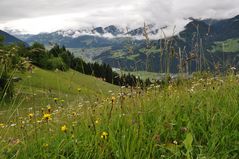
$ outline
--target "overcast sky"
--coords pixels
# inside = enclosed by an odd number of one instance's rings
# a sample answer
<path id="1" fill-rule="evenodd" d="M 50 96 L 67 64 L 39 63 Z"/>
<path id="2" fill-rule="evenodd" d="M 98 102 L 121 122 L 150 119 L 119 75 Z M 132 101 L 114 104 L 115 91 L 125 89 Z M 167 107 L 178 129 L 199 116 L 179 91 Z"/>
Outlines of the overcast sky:
<path id="1" fill-rule="evenodd" d="M 169 25 L 172 26 L 176 25 L 177 29 L 181 30 L 188 20 L 184 20 L 189 17 L 200 18 L 228 18 L 239 14 L 239 0 L 53 0 L 0 0 L 0 28 L 3 29 L 5 28 L 18 29 L 27 33 L 51 32 L 59 29 L 72 28 L 79 28 L 83 26 L 105 26 L 111 24 L 121 25 L 123 27 L 129 26 L 133 27 L 138 26 L 142 26 L 143 22 L 150 23 L 155 23 L 161 26 Z"/>

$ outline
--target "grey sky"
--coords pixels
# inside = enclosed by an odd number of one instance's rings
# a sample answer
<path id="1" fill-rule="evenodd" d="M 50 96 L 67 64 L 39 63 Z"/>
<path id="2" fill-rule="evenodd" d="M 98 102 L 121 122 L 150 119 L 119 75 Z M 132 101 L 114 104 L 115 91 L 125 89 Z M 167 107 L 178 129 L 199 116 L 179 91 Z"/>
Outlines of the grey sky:
<path id="1" fill-rule="evenodd" d="M 176 25 L 178 30 L 181 30 L 187 22 L 185 18 L 191 17 L 200 18 L 227 18 L 239 14 L 239 0 L 53 0 L 1 0 L 0 5 L 0 28 L 9 28 L 22 30 L 30 33 L 34 33 L 52 31 L 59 29 L 70 28 L 78 28 L 82 26 L 95 26 L 113 24 L 121 25 L 124 27 L 127 25 L 134 27 L 134 26 L 143 25 L 143 22 L 150 23 L 155 23 L 161 26 L 168 25 L 172 26 Z"/>

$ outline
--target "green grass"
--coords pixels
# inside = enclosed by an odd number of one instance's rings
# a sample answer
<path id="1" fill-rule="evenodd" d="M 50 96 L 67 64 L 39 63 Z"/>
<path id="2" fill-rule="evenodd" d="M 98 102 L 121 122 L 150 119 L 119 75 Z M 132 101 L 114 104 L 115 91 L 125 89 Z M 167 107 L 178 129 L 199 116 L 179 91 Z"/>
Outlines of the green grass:
<path id="1" fill-rule="evenodd" d="M 238 53 L 239 51 L 239 39 L 229 39 L 225 41 L 215 42 L 215 45 L 212 46 L 212 48 L 211 52 L 219 52 L 234 53 Z"/>
<path id="2" fill-rule="evenodd" d="M 52 104 L 50 111 L 43 107 L 43 113 L 50 113 L 52 120 L 41 119 L 43 116 L 41 108 L 30 109 L 17 115 L 13 115 L 11 119 L 2 122 L 0 129 L 0 158 L 111 158 L 189 158 L 220 158 L 237 159 L 239 155 L 239 88 L 238 84 L 239 78 L 233 75 L 228 75 L 230 76 L 213 78 L 212 77 L 196 78 L 179 82 L 172 83 L 168 86 L 155 86 L 149 87 L 146 91 L 136 88 L 129 90 L 125 88 L 120 88 L 123 94 L 119 95 L 114 92 L 105 96 L 90 99 L 89 102 L 83 102 L 79 105 L 75 105 L 70 103 L 62 105 L 57 102 Z M 65 92 L 74 93 L 66 87 L 57 84 L 55 89 L 63 89 Z M 66 126 L 67 131 L 61 131 L 62 126 Z M 28 116 L 29 113 L 34 113 L 33 117 Z M 64 80 L 69 82 L 75 80 Z"/>
<path id="3" fill-rule="evenodd" d="M 137 59 L 140 55 L 141 54 L 133 54 L 131 55 L 131 54 L 126 57 L 128 60 L 132 60 L 133 61 Z"/>
<path id="4" fill-rule="evenodd" d="M 155 54 L 156 54 L 160 53 L 160 49 L 158 49 L 154 46 L 152 47 L 150 47 L 150 49 L 141 48 L 139 51 L 142 53 Z"/>
<path id="5" fill-rule="evenodd" d="M 112 54 L 112 57 L 117 58 L 124 58 L 122 57 L 126 54 L 121 50 L 116 50 L 118 51 L 114 51 L 110 54 Z"/>
<path id="6" fill-rule="evenodd" d="M 68 50 L 74 54 L 74 56 L 83 58 L 84 60 L 88 61 L 92 61 L 93 58 L 100 55 L 101 54 L 106 51 L 111 49 L 111 47 L 100 47 L 98 48 L 83 49 L 81 48 L 67 48 Z"/>
<path id="7" fill-rule="evenodd" d="M 120 71 L 122 70 L 118 71 L 119 74 L 123 73 L 124 74 L 128 74 L 129 73 L 139 77 L 144 80 L 148 78 L 151 79 L 160 79 L 161 76 L 160 73 L 151 72 L 145 71 Z"/>
<path id="8" fill-rule="evenodd" d="M 20 107 L 25 107 L 42 106 L 51 103 L 52 99 L 55 97 L 65 100 L 69 102 L 75 102 L 76 97 L 82 100 L 87 100 L 91 98 L 95 98 L 103 96 L 106 96 L 109 90 L 114 90 L 118 88 L 118 87 L 108 83 L 104 82 L 100 79 L 98 79 L 92 76 L 88 76 L 77 72 L 72 70 L 66 72 L 58 71 L 49 71 L 41 69 L 36 67 L 33 71 L 33 73 L 27 72 L 23 73 L 17 73 L 15 76 L 23 78 L 20 82 L 15 83 L 16 87 L 14 92 L 17 94 L 15 99 L 13 99 L 11 104 L 13 108 L 20 104 Z M 79 88 L 81 89 L 80 93 L 76 90 Z M 6 107 L 1 107 L 0 110 L 5 108 Z"/>

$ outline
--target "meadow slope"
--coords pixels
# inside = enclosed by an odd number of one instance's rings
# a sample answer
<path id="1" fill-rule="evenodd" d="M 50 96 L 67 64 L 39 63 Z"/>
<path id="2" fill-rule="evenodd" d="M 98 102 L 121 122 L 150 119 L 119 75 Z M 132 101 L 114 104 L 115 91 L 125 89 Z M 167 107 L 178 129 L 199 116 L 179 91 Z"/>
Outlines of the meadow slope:
<path id="1" fill-rule="evenodd" d="M 15 113 L 1 121 L 0 130 L 0 158 L 115 158 L 143 158 L 198 158 L 203 159 L 214 158 L 237 159 L 239 156 L 239 107 L 239 78 L 231 74 L 226 77 L 203 76 L 185 80 L 170 82 L 169 85 L 153 85 L 145 90 L 138 88 L 127 89 L 123 87 L 119 89 L 121 93 L 116 93 L 111 85 L 104 87 L 101 82 L 94 83 L 95 79 L 89 79 L 80 75 L 83 78 L 89 80 L 89 90 L 94 90 L 95 86 L 103 87 L 102 91 L 105 95 L 100 96 L 94 91 L 89 91 L 85 93 L 90 96 L 87 101 L 79 101 L 75 97 L 76 103 L 69 102 L 67 98 L 62 104 L 59 99 L 65 93 L 74 93 L 76 90 L 76 96 L 80 96 L 76 89 L 78 84 L 72 84 L 72 89 L 68 90 L 69 82 L 77 80 L 70 77 L 64 77 L 62 75 L 75 72 L 61 73 L 57 72 L 53 75 L 60 74 L 57 78 L 66 81 L 65 86 L 55 81 L 42 70 L 38 70 L 46 75 L 45 78 L 52 82 L 41 89 L 43 90 L 50 87 L 57 92 L 64 89 L 64 93 L 58 94 L 57 99 L 50 97 L 51 105 L 28 109 L 23 112 Z M 35 79 L 36 84 L 31 87 L 35 89 L 41 81 L 40 77 L 31 77 Z M 39 93 L 36 93 L 35 103 L 41 103 L 41 98 L 37 99 Z M 81 82 L 82 92 L 85 88 Z M 21 86 L 27 84 L 22 81 Z M 109 92 L 108 89 L 114 90 Z"/>

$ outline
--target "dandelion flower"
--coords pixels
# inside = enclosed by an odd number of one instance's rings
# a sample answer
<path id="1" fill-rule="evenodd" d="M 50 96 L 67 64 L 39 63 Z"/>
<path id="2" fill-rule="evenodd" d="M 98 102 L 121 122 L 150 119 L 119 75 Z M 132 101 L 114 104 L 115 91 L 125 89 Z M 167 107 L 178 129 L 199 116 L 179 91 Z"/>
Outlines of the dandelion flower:
<path id="1" fill-rule="evenodd" d="M 61 127 L 61 131 L 66 133 L 67 129 L 66 125 L 64 125 Z"/>
<path id="2" fill-rule="evenodd" d="M 31 120 L 32 119 L 34 115 L 33 113 L 29 113 L 28 116 Z"/>
<path id="3" fill-rule="evenodd" d="M 112 103 L 114 103 L 116 99 L 113 95 L 111 99 Z"/>
<path id="4" fill-rule="evenodd" d="M 46 112 L 43 116 L 43 119 L 47 121 L 51 120 L 52 118 L 51 119 L 51 114 L 47 113 Z"/>
<path id="5" fill-rule="evenodd" d="M 47 148 L 49 145 L 46 143 L 44 143 L 43 146 L 45 148 Z"/>
<path id="6" fill-rule="evenodd" d="M 59 99 L 58 98 L 54 98 L 54 100 L 56 103 Z"/>
<path id="7" fill-rule="evenodd" d="M 107 138 L 109 134 L 108 133 L 104 131 L 104 132 L 101 133 L 101 139 L 107 139 Z"/>

